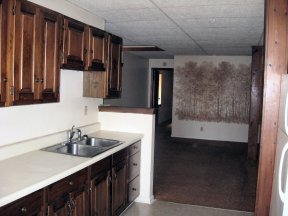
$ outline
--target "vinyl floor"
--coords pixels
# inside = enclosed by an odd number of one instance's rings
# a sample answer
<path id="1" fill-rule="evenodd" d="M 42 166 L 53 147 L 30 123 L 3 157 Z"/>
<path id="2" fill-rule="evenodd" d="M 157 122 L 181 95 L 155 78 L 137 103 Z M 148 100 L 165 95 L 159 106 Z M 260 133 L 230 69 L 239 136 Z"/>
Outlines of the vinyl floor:
<path id="1" fill-rule="evenodd" d="M 243 143 L 225 142 L 176 138 L 171 138 L 171 125 L 156 126 L 155 144 L 154 171 L 154 195 L 156 199 L 166 201 L 184 204 L 234 210 L 253 212 L 255 204 L 257 175 L 257 163 L 246 161 L 247 144 Z"/>
<path id="2" fill-rule="evenodd" d="M 253 216 L 254 214 L 250 212 L 247 212 L 221 209 L 206 207 L 197 206 L 181 204 L 174 203 L 163 201 L 158 201 L 157 199 L 157 201 L 150 205 L 147 204 L 137 203 L 132 204 L 121 216 Z"/>

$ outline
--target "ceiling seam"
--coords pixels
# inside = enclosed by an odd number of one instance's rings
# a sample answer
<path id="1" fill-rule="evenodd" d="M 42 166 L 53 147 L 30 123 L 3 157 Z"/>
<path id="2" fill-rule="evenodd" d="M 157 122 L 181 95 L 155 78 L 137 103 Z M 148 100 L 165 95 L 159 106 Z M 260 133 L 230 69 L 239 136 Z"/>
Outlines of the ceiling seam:
<path id="1" fill-rule="evenodd" d="M 152 0 L 148 0 L 160 11 L 172 22 L 187 36 L 193 41 L 202 52 L 204 52 L 204 54 L 208 55 L 208 51 L 207 53 L 206 50 L 192 37 L 174 20 L 164 11 Z"/>

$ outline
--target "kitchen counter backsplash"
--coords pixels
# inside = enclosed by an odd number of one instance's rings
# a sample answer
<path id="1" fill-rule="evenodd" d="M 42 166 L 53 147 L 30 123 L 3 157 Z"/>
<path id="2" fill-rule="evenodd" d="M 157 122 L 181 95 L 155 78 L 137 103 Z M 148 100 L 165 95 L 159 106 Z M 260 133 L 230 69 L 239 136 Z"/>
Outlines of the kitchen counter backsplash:
<path id="1" fill-rule="evenodd" d="M 15 143 L 0 147 L 0 161 L 29 152 L 40 149 L 59 143 L 63 142 L 67 140 L 67 131 L 68 130 L 72 128 L 66 128 L 68 129 L 64 131 L 61 131 L 57 133 L 44 136 L 33 139 L 23 141 Z M 86 134 L 90 134 L 100 130 L 100 123 L 94 123 L 96 124 L 92 124 L 79 127 L 75 126 L 80 129 L 81 129 L 82 133 L 82 135 Z"/>

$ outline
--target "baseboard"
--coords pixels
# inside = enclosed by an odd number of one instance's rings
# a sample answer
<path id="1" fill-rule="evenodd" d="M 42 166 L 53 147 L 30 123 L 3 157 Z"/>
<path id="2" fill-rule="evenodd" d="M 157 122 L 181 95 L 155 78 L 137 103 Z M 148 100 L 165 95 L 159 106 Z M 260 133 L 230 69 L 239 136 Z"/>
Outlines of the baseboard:
<path id="1" fill-rule="evenodd" d="M 149 197 L 147 197 L 141 196 L 143 197 L 139 196 L 135 201 L 135 202 L 149 204 L 153 204 L 151 203 L 155 202 L 155 199 L 153 195 Z"/>

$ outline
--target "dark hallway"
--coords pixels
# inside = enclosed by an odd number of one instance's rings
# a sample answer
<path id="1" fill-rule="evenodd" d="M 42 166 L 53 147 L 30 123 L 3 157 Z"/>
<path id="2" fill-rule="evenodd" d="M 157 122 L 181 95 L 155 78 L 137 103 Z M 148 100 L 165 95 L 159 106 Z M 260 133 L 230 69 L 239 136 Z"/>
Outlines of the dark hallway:
<path id="1" fill-rule="evenodd" d="M 257 166 L 251 164 L 246 161 L 246 152 L 247 144 L 239 143 L 199 140 L 179 138 L 171 138 L 171 125 L 156 126 L 155 139 L 155 159 L 154 182 L 154 194 L 156 199 L 181 203 L 219 208 L 230 209 L 245 211 L 254 211 L 257 176 Z"/>

